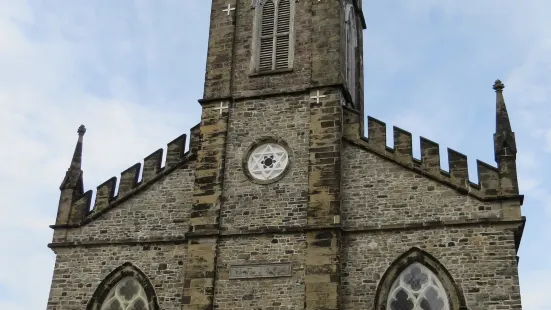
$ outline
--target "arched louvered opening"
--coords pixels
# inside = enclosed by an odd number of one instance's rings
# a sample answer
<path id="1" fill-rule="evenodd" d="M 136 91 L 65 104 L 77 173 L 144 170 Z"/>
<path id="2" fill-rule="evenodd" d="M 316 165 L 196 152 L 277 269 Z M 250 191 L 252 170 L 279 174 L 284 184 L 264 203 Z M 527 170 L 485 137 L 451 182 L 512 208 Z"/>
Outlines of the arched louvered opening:
<path id="1" fill-rule="evenodd" d="M 145 275 L 138 269 L 130 263 L 126 263 L 116 269 L 101 282 L 87 306 L 86 310 L 160 310 L 157 300 L 153 287 Z"/>
<path id="2" fill-rule="evenodd" d="M 412 248 L 394 261 L 387 270 L 379 283 L 376 294 L 374 310 L 467 310 L 465 300 L 461 291 L 443 265 L 431 255 L 417 248 Z"/>
<path id="3" fill-rule="evenodd" d="M 261 10 L 259 26 L 260 24 L 258 46 L 258 71 L 269 71 L 279 69 L 290 68 L 291 43 L 292 35 L 292 5 L 290 0 L 267 0 L 260 4 L 259 9 Z"/>
<path id="4" fill-rule="evenodd" d="M 277 34 L 275 48 L 275 64 L 274 69 L 283 69 L 289 67 L 290 35 L 291 9 L 289 0 L 280 0 L 277 10 Z"/>
<path id="5" fill-rule="evenodd" d="M 353 4 L 349 3 L 346 7 L 345 12 L 346 16 L 345 20 L 346 24 L 346 50 L 345 59 L 346 81 L 349 92 L 352 98 L 354 104 L 356 100 L 357 66 L 357 61 L 358 37 L 356 19 L 356 15 Z"/>
<path id="6" fill-rule="evenodd" d="M 262 7 L 261 28 L 260 46 L 259 57 L 259 70 L 262 71 L 272 70 L 273 68 L 274 35 L 275 31 L 275 3 L 271 0 L 269 0 L 264 3 Z"/>

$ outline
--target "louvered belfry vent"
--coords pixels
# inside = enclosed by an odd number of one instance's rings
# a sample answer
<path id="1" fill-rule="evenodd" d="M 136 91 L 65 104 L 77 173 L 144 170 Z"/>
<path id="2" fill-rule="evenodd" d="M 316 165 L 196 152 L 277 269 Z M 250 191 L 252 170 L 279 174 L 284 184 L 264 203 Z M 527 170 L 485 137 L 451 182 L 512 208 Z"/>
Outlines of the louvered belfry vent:
<path id="1" fill-rule="evenodd" d="M 291 18 L 291 4 L 290 0 L 266 0 L 261 8 L 261 24 L 259 43 L 258 67 L 260 72 L 289 68 L 290 62 Z"/>

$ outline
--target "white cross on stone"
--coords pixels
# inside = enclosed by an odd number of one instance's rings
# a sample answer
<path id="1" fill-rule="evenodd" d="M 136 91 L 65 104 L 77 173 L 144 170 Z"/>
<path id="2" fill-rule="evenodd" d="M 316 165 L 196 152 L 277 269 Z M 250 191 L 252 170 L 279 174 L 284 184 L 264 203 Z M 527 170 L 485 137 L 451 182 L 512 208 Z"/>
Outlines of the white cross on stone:
<path id="1" fill-rule="evenodd" d="M 225 12 L 227 12 L 228 17 L 229 16 L 231 11 L 234 11 L 235 9 L 235 7 L 232 8 L 230 3 L 229 5 L 228 3 L 228 5 L 227 9 L 222 10 Z"/>
<path id="2" fill-rule="evenodd" d="M 224 110 L 228 108 L 228 107 L 227 103 L 225 106 L 224 103 L 225 102 L 220 102 L 220 106 L 213 109 L 220 111 L 219 112 L 219 114 L 222 115 L 223 111 Z"/>
<path id="3" fill-rule="evenodd" d="M 320 99 L 323 98 L 327 97 L 324 95 L 320 95 L 320 91 L 318 90 L 317 89 L 317 93 L 316 95 L 311 97 L 311 99 L 315 99 L 318 104 L 320 103 Z"/>

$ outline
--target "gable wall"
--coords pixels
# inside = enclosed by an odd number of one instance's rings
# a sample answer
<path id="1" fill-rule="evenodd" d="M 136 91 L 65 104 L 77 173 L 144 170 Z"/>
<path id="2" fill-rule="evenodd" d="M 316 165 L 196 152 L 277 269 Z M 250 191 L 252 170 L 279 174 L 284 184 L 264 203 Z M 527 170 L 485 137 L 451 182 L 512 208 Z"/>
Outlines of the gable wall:
<path id="1" fill-rule="evenodd" d="M 345 143 L 343 147 L 342 210 L 343 227 L 351 232 L 343 234 L 342 258 L 342 309 L 373 309 L 377 289 L 383 275 L 397 258 L 413 247 L 421 248 L 435 257 L 449 272 L 464 295 L 469 309 L 520 309 L 520 297 L 514 235 L 513 231 L 504 224 L 464 224 L 456 226 L 444 226 L 445 222 L 463 223 L 478 220 L 502 218 L 501 204 L 497 202 L 483 202 L 385 159 L 359 147 Z M 409 225 L 426 225 L 422 227 L 406 229 Z"/>
<path id="2" fill-rule="evenodd" d="M 192 169 L 181 168 L 176 170 L 121 204 L 116 206 L 99 217 L 79 228 L 67 229 L 66 242 L 108 241 L 112 242 L 134 240 L 155 240 L 183 237 L 188 228 L 188 222 L 193 192 L 194 173 Z"/>
<path id="3" fill-rule="evenodd" d="M 68 229 L 66 234 L 61 230 L 56 230 L 54 241 L 62 241 L 80 243 L 103 243 L 94 245 L 55 248 L 56 260 L 47 310 L 84 309 L 100 283 L 113 271 L 126 262 L 130 262 L 144 272 L 155 288 L 161 308 L 165 310 L 179 310 L 182 302 L 183 275 L 187 249 L 187 244 L 181 242 L 163 243 L 162 240 L 183 238 L 188 229 L 188 221 L 192 200 L 194 174 L 192 169 L 181 168 L 174 171 L 148 188 L 80 228 Z M 59 239 L 66 236 L 65 240 Z"/>
<path id="4" fill-rule="evenodd" d="M 459 221 L 488 218 L 502 218 L 501 206 L 499 202 L 484 202 L 459 192 L 448 186 L 432 180 L 425 176 L 407 169 L 367 151 L 345 142 L 343 149 L 342 210 L 343 224 L 346 228 L 371 227 L 441 221 Z"/>

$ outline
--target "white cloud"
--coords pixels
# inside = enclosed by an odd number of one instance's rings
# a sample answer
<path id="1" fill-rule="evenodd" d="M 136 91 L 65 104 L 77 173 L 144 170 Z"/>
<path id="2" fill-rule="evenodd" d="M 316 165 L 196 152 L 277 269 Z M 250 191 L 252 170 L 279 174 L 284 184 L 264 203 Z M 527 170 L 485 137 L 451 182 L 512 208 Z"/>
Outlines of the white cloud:
<path id="1" fill-rule="evenodd" d="M 192 42 L 197 45 L 195 32 L 182 32 L 184 22 L 196 22 L 198 17 L 185 7 L 201 9 L 204 15 L 207 5 L 192 2 L 157 5 L 147 2 L 140 2 L 109 6 L 96 3 L 63 6 L 59 7 L 36 3 L 31 6 L 22 1 L 0 1 L 0 143 L 5 151 L 0 152 L 0 187 L 4 190 L 0 199 L 0 239 L 6 251 L 0 258 L 0 309 L 45 309 L 52 274 L 54 253 L 45 246 L 51 241 L 52 232 L 48 226 L 54 222 L 59 191 L 58 187 L 69 164 L 77 136 L 76 129 L 82 123 L 89 128 L 84 140 L 84 158 L 85 188 L 91 189 L 145 157 L 197 123 L 200 110 L 196 100 L 201 94 L 201 81 L 195 77 L 185 76 L 186 71 L 174 72 L 166 69 L 178 70 L 189 67 L 200 73 L 204 66 L 195 59 L 181 59 L 182 45 Z M 195 53 L 205 53 L 206 24 L 203 20 L 204 39 L 195 48 Z M 139 12 L 136 19 L 126 11 Z M 134 68 L 141 68 L 142 72 L 134 72 Z"/>

